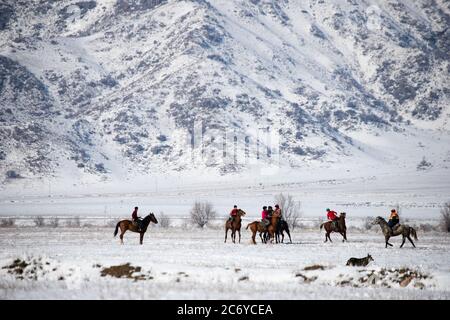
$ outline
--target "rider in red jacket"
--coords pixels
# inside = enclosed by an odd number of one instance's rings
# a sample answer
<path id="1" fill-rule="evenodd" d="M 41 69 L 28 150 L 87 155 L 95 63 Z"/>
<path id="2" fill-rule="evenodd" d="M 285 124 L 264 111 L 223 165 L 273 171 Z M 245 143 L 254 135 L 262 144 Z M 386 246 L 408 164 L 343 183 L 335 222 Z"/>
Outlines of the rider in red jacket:
<path id="1" fill-rule="evenodd" d="M 237 204 L 236 206 L 235 204 L 232 210 L 231 209 L 229 221 L 233 222 L 235 217 L 236 217 L 238 210 Z"/>
<path id="2" fill-rule="evenodd" d="M 338 221 L 339 217 L 338 217 L 336 212 L 331 210 L 328 208 L 326 209 L 327 213 L 327 217 L 331 222 L 332 220 L 332 224 L 334 224 L 337 229 L 338 227 Z"/>
<path id="3" fill-rule="evenodd" d="M 265 228 L 266 227 L 270 224 L 270 221 L 268 219 L 268 213 L 267 206 L 263 206 L 263 209 L 261 214 L 262 216 L 262 222 Z"/>
<path id="4" fill-rule="evenodd" d="M 333 221 L 337 219 L 338 219 L 337 213 L 336 212 L 331 210 L 328 208 L 326 209 L 327 213 L 327 218 L 332 221 Z"/>

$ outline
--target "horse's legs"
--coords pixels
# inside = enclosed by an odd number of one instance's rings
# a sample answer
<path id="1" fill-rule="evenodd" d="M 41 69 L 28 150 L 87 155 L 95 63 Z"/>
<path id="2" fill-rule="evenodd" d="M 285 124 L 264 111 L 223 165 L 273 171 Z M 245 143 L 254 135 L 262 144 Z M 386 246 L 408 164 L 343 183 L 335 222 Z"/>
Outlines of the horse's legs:
<path id="1" fill-rule="evenodd" d="M 127 230 L 123 230 L 121 229 L 120 239 L 122 246 L 124 244 L 123 240 L 123 236 L 126 231 Z"/>
<path id="2" fill-rule="evenodd" d="M 240 244 L 241 236 L 240 229 L 238 230 L 239 238 L 239 242 Z"/>
<path id="3" fill-rule="evenodd" d="M 292 242 L 289 230 L 286 230 L 286 234 L 287 233 L 289 237 L 290 243 L 292 243 Z"/>
<path id="4" fill-rule="evenodd" d="M 400 248 L 402 248 L 405 242 L 406 238 L 403 234 L 402 245 L 401 243 Z"/>
<path id="5" fill-rule="evenodd" d="M 412 244 L 414 248 L 416 247 L 414 243 L 410 237 L 409 234 L 407 237 L 408 239 Z"/>
<path id="6" fill-rule="evenodd" d="M 327 236 L 331 243 L 332 241 L 330 235 L 331 231 L 330 233 L 327 233 Z"/>
<path id="7" fill-rule="evenodd" d="M 340 232 L 340 233 L 343 237 L 342 243 L 343 242 L 345 242 L 345 236 L 343 232 Z"/>
<path id="8" fill-rule="evenodd" d="M 324 240 L 325 244 L 328 240 L 328 236 L 326 235 L 328 235 L 326 232 L 325 237 L 325 242 Z"/>
<path id="9" fill-rule="evenodd" d="M 225 228 L 225 241 L 224 242 L 226 243 L 228 231 L 228 228 Z"/>
<path id="10" fill-rule="evenodd" d="M 140 243 L 142 246 L 143 242 L 144 232 L 143 234 L 141 231 L 140 236 Z"/>
<path id="11" fill-rule="evenodd" d="M 231 238 L 232 238 L 232 242 L 235 243 L 236 235 L 236 231 L 232 229 Z"/>
<path id="12" fill-rule="evenodd" d="M 386 237 L 385 235 L 385 240 L 386 244 L 385 248 L 387 248 L 388 244 L 390 246 L 394 246 L 388 242 L 388 241 L 390 237 L 388 234 Z"/>
<path id="13" fill-rule="evenodd" d="M 256 244 L 255 238 L 256 236 L 256 229 L 254 232 L 252 229 L 252 240 L 253 244 L 257 245 Z"/>

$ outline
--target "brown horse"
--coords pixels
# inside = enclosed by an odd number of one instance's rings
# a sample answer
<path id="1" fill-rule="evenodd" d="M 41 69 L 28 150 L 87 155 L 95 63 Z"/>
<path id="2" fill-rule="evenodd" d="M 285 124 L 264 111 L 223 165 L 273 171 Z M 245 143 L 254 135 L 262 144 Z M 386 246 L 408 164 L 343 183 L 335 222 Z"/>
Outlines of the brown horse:
<path id="1" fill-rule="evenodd" d="M 238 232 L 239 236 L 239 242 L 240 244 L 241 235 L 240 231 L 241 227 L 241 217 L 245 215 L 246 214 L 243 210 L 239 209 L 233 221 L 227 220 L 225 224 L 225 243 L 227 239 L 228 230 L 231 229 L 231 236 L 233 243 L 235 243 L 236 235 L 236 231 Z"/>
<path id="2" fill-rule="evenodd" d="M 340 233 L 343 237 L 343 242 L 347 241 L 346 234 L 346 229 L 345 218 L 346 214 L 347 213 L 343 212 L 339 214 L 338 223 L 338 227 L 336 228 L 335 224 L 330 221 L 325 222 L 320 225 L 320 231 L 324 226 L 326 231 L 325 239 L 324 243 L 328 241 L 328 239 L 332 242 L 330 235 L 331 232 L 336 232 Z"/>
<path id="3" fill-rule="evenodd" d="M 259 232 L 260 237 L 262 242 L 265 243 L 268 241 L 265 239 L 263 239 L 262 235 L 266 232 L 268 232 L 268 239 L 270 239 L 272 243 L 277 229 L 278 218 L 279 220 L 279 215 L 275 213 L 271 216 L 271 221 L 268 227 L 266 228 L 262 225 L 261 221 L 255 221 L 247 225 L 246 229 L 250 228 L 250 229 L 252 233 L 252 240 L 253 244 L 256 244 L 255 238 L 256 236 L 256 232 Z"/>
<path id="4" fill-rule="evenodd" d="M 120 236 L 121 244 L 123 244 L 123 237 L 124 233 L 128 230 L 135 232 L 140 233 L 140 243 L 142 246 L 143 242 L 143 238 L 148 226 L 151 222 L 157 224 L 158 222 L 156 218 L 153 213 L 151 213 L 145 217 L 142 221 L 141 224 L 142 228 L 140 232 L 139 229 L 137 225 L 133 224 L 133 222 L 129 220 L 123 220 L 117 223 L 114 234 L 114 238 L 117 235 L 119 227 L 120 227 L 121 232 Z"/>

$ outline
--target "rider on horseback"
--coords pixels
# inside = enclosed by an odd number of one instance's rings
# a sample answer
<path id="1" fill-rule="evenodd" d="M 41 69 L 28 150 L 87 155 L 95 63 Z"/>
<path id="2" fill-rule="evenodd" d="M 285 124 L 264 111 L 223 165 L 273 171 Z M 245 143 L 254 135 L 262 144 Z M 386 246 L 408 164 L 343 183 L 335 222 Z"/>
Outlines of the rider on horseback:
<path id="1" fill-rule="evenodd" d="M 328 207 L 326 210 L 327 212 L 327 216 L 328 220 L 332 221 L 332 224 L 334 224 L 335 229 L 338 229 L 338 223 L 339 217 L 338 217 L 336 212 L 331 210 Z"/>
<path id="2" fill-rule="evenodd" d="M 267 213 L 267 219 L 268 219 L 270 220 L 274 212 L 272 206 L 268 206 Z"/>
<path id="3" fill-rule="evenodd" d="M 388 225 L 391 229 L 393 233 L 394 231 L 394 229 L 399 226 L 399 216 L 396 210 L 392 208 L 388 223 Z"/>
<path id="4" fill-rule="evenodd" d="M 277 224 L 277 230 L 281 229 L 280 228 L 281 220 L 283 220 L 282 213 L 280 208 L 278 204 L 276 204 L 275 207 L 276 208 L 274 212 L 275 215 L 276 213 L 279 218 Z"/>
<path id="5" fill-rule="evenodd" d="M 239 210 L 237 206 L 238 205 L 234 205 L 234 206 L 230 213 L 230 217 L 229 217 L 228 221 L 232 221 L 230 222 L 233 223 L 236 216 Z"/>
<path id="6" fill-rule="evenodd" d="M 142 228 L 141 225 L 142 223 L 142 219 L 137 215 L 138 207 L 135 207 L 133 212 L 132 213 L 132 221 L 134 225 L 138 227 L 139 232 L 140 232 Z"/>
<path id="7" fill-rule="evenodd" d="M 262 225 L 265 227 L 263 228 L 267 228 L 270 223 L 270 221 L 268 217 L 268 213 L 267 206 L 263 206 L 262 217 Z"/>

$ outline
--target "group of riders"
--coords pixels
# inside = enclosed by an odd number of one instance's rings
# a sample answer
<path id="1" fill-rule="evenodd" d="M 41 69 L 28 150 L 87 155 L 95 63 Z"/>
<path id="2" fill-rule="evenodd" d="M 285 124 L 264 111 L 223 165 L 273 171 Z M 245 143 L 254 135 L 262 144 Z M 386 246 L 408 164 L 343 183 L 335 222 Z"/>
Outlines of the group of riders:
<path id="1" fill-rule="evenodd" d="M 275 206 L 275 210 L 270 206 L 263 206 L 261 214 L 261 223 L 266 229 L 269 225 L 272 217 L 275 213 L 278 218 L 278 227 L 282 221 L 284 221 L 281 208 L 277 203 Z M 396 209 L 392 209 L 389 218 L 388 225 L 391 229 L 393 233 L 398 226 L 400 221 L 398 213 Z M 334 225 L 335 229 L 339 229 L 338 225 L 339 217 L 336 211 L 326 208 L 326 214 L 328 221 L 331 221 Z M 239 210 L 236 204 L 234 206 L 230 213 L 229 221 L 233 222 Z"/>
<path id="2" fill-rule="evenodd" d="M 263 206 L 261 214 L 261 223 L 266 229 L 269 225 L 271 219 L 274 214 L 278 217 L 278 224 L 284 221 L 281 208 L 277 203 L 274 210 L 272 206 Z M 394 232 L 400 221 L 398 213 L 395 209 L 392 209 L 389 218 L 388 225 L 391 229 Z M 328 208 L 326 210 L 327 219 L 334 224 L 336 229 L 338 229 L 338 222 L 339 218 L 338 213 Z M 139 231 L 142 229 L 142 219 L 138 215 L 138 207 L 135 207 L 132 213 L 132 218 L 133 224 L 137 226 Z M 233 222 L 239 210 L 237 205 L 236 204 L 230 212 L 229 221 Z"/>
<path id="3" fill-rule="evenodd" d="M 275 215 L 280 219 L 277 221 L 284 221 L 282 214 L 281 208 L 277 203 L 275 206 L 275 211 L 272 206 L 263 206 L 261 214 L 261 222 L 264 227 L 267 227 L 270 223 L 270 221 L 273 215 Z M 230 213 L 229 221 L 233 222 L 239 210 L 236 204 L 234 206 Z"/>

